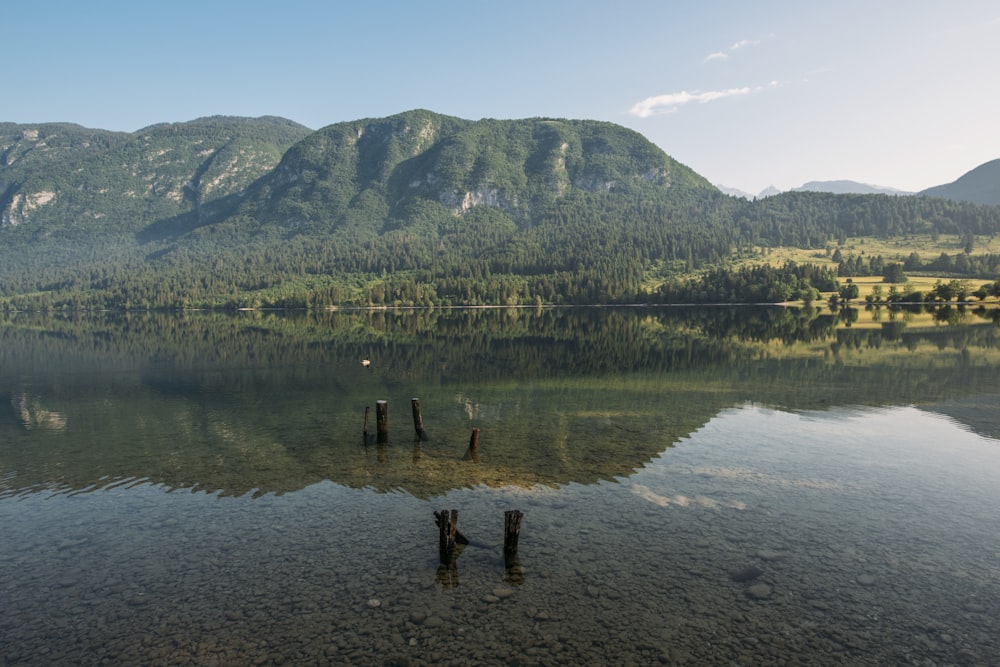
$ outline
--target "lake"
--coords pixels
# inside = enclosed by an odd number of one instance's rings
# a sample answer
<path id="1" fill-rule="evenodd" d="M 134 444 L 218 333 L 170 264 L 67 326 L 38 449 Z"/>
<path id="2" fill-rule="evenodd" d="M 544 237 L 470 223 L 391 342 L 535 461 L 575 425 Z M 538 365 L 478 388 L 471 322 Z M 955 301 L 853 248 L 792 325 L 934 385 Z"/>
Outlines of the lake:
<path id="1" fill-rule="evenodd" d="M 636 308 L 616 308 L 53 315 L 0 314 L 0 646 L 0 665 L 274 665 L 345 664 L 380 665 L 683 665 L 997 665 L 1000 648 L 1000 321 L 995 310 L 828 311 L 785 308 Z M 469 543 L 442 555 L 434 512 L 452 510 Z M 504 554 L 505 511 L 524 513 L 516 553 Z M 387 402 L 387 432 L 377 435 L 376 401 Z M 414 437 L 413 399 L 418 398 L 426 438 Z"/>

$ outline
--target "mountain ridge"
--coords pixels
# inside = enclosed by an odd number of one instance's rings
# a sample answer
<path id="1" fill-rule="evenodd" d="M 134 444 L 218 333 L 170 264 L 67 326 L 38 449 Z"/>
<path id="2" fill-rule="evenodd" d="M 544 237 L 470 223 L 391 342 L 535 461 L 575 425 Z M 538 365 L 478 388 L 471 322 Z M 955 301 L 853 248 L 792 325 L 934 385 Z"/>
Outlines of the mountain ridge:
<path id="1" fill-rule="evenodd" d="M 961 201 L 990 205 L 1000 205 L 1000 158 L 982 164 L 967 172 L 951 183 L 932 187 L 919 192 L 920 196 L 941 197 Z"/>
<path id="2" fill-rule="evenodd" d="M 987 205 L 1000 205 L 1000 158 L 982 164 L 968 171 L 953 182 L 932 187 L 916 192 L 844 179 L 839 180 L 811 181 L 786 191 L 795 192 L 807 191 L 840 194 L 884 194 L 902 196 L 917 196 L 940 197 L 947 199 Z M 771 186 L 755 195 L 739 189 L 716 184 L 717 189 L 732 196 L 748 199 L 761 198 L 772 196 L 783 191 Z"/>
<path id="3" fill-rule="evenodd" d="M 113 217 L 119 228 L 129 228 L 131 221 L 175 215 L 197 208 L 242 190 L 277 163 L 286 149 L 312 130 L 287 120 L 272 116 L 256 119 L 215 115 L 181 123 L 160 123 L 131 133 L 94 130 L 70 123 L 47 123 L 31 125 L 0 124 L 0 226 L 16 226 L 32 220 L 55 227 L 66 227 L 68 219 L 79 225 Z"/>
<path id="4" fill-rule="evenodd" d="M 908 195 L 913 193 L 894 188 L 863 183 L 851 180 L 834 180 L 830 181 L 810 181 L 792 190 L 797 191 L 805 191 L 828 192 L 835 194 L 877 194 L 900 195 Z"/>
<path id="5" fill-rule="evenodd" d="M 681 187 L 706 190 L 713 188 L 704 178 L 680 164 L 635 131 L 600 121 L 544 118 L 470 121 L 419 109 L 380 119 L 365 119 L 328 125 L 291 147 L 271 174 L 260 181 L 244 209 L 274 221 L 290 215 L 306 222 L 333 224 L 344 219 L 367 194 L 375 193 L 391 202 L 384 214 L 397 220 L 423 204 L 458 216 L 483 205 L 510 213 L 520 224 L 529 224 L 533 210 L 578 191 L 593 193 L 632 188 L 644 182 L 655 188 Z M 288 198 L 315 203 L 317 198 L 324 206 L 293 210 L 282 209 Z M 356 174 L 343 173 L 344 159 L 356 167 Z"/>
<path id="6" fill-rule="evenodd" d="M 927 198 L 789 192 L 749 201 L 728 196 L 634 130 L 602 121 L 551 118 L 467 120 L 418 108 L 391 116 L 334 123 L 315 131 L 282 118 L 206 117 L 182 123 L 155 124 L 131 134 L 92 130 L 69 124 L 0 126 L 0 308 L 316 307 L 322 305 L 448 305 L 633 302 L 666 297 L 659 287 L 671 277 L 751 255 L 759 247 L 823 248 L 846 237 L 927 234 L 989 234 L 1000 230 L 1000 210 Z"/>

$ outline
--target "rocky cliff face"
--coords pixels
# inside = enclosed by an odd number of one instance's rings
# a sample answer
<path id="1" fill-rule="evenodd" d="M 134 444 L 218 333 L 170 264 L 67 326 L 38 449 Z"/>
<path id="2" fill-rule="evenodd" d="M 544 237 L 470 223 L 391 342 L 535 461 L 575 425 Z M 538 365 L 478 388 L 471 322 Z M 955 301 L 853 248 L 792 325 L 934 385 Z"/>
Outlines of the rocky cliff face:
<path id="1" fill-rule="evenodd" d="M 15 226 L 29 220 L 35 210 L 53 201 L 56 195 L 53 191 L 40 191 L 33 193 L 14 192 L 9 201 L 0 212 L 0 226 Z"/>
<path id="2" fill-rule="evenodd" d="M 15 168 L 19 168 L 21 163 L 30 163 L 58 159 L 57 152 L 61 149 L 57 141 L 51 146 L 47 140 L 54 134 L 45 128 L 0 124 L 0 226 L 15 226 L 23 223 L 30 219 L 36 210 L 52 202 L 57 195 L 54 189 L 42 187 L 37 183 L 26 183 L 24 178 L 17 178 Z M 85 142 L 81 148 L 88 147 Z"/>
<path id="3" fill-rule="evenodd" d="M 243 192 L 256 180 L 274 168 L 287 148 L 312 131 L 282 119 L 247 119 L 216 117 L 183 123 L 158 125 L 132 133 L 108 132 L 67 124 L 16 125 L 0 123 L 0 226 L 35 224 L 56 228 L 91 225 L 98 221 L 121 228 L 134 228 L 159 219 L 190 213 L 199 214 L 204 204 Z"/>

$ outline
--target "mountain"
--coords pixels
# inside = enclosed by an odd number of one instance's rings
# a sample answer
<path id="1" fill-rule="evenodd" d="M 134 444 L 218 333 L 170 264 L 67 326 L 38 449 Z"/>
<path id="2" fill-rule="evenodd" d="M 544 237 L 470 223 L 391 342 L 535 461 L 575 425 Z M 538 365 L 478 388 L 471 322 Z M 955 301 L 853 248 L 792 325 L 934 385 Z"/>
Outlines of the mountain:
<path id="1" fill-rule="evenodd" d="M 832 181 L 810 181 L 792 190 L 797 191 L 827 192 L 837 194 L 875 194 L 908 195 L 913 193 L 891 188 L 879 186 L 848 180 L 836 180 Z"/>
<path id="2" fill-rule="evenodd" d="M 990 205 L 1000 205 L 1000 158 L 985 163 L 971 170 L 952 183 L 929 188 L 918 193 L 920 196 L 940 197 L 957 201 L 962 201 Z"/>
<path id="3" fill-rule="evenodd" d="M 118 134 L 68 124 L 0 125 L 0 309 L 216 307 L 317 307 L 347 305 L 452 305 L 635 302 L 667 297 L 659 287 L 670 277 L 719 264 L 761 246 L 826 247 L 832 240 L 860 236 L 1000 233 L 1000 209 L 934 199 L 790 191 L 749 201 L 728 196 L 636 132 L 611 123 L 574 119 L 465 120 L 420 109 L 391 116 L 338 123 L 313 131 L 284 119 L 212 117 Z"/>
<path id="4" fill-rule="evenodd" d="M 716 187 L 722 192 L 728 195 L 735 197 L 749 200 L 760 199 L 773 196 L 782 192 L 774 186 L 769 186 L 756 195 L 747 192 L 739 189 L 725 186 L 717 183 Z"/>
<path id="5" fill-rule="evenodd" d="M 257 218 L 281 224 L 343 225 L 360 216 L 387 218 L 389 227 L 412 224 L 414 217 L 442 216 L 447 220 L 477 209 L 494 209 L 520 226 L 532 226 L 547 207 L 582 194 L 664 194 L 668 192 L 715 191 L 705 179 L 678 163 L 639 134 L 610 123 L 561 119 L 491 120 L 470 121 L 418 110 L 380 119 L 368 119 L 326 126 L 291 148 L 274 171 L 260 181 L 243 210 Z"/>
<path id="6" fill-rule="evenodd" d="M 839 194 L 875 194 L 908 195 L 912 193 L 885 187 L 866 184 L 848 180 L 837 180 L 833 181 L 811 181 L 790 190 L 794 192 L 817 192 Z M 759 199 L 774 196 L 783 192 L 774 186 L 770 186 L 756 195 L 733 188 L 717 185 L 722 192 L 733 196 L 751 200 L 755 197 Z"/>
<path id="7" fill-rule="evenodd" d="M 725 194 L 739 198 L 748 199 L 752 199 L 754 195 L 740 189 L 726 186 L 718 183 L 714 186 Z"/>
<path id="8" fill-rule="evenodd" d="M 200 216 L 207 215 L 220 200 L 237 194 L 273 168 L 291 145 L 311 133 L 310 129 L 284 119 L 272 117 L 256 118 L 212 117 L 181 123 L 153 125 L 133 133 L 94 130 L 67 123 L 30 125 L 0 124 L 0 226 L 32 225 L 42 234 L 132 229 L 150 221 L 193 211 Z"/>

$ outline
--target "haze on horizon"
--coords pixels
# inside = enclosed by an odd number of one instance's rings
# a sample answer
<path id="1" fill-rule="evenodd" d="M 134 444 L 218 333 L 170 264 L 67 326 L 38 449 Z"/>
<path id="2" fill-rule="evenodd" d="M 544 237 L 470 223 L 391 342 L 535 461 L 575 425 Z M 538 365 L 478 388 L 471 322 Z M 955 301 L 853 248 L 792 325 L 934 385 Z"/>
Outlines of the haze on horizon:
<path id="1" fill-rule="evenodd" d="M 1000 155 L 995 116 L 1000 104 L 1000 87 L 992 82 L 1000 66 L 1000 6 L 986 0 L 813 3 L 711 1 L 698 4 L 628 0 L 613 5 L 587 0 L 571 4 L 512 1 L 502 7 L 449 1 L 418 3 L 379 1 L 346 5 L 315 0 L 290 0 L 280 5 L 249 0 L 238 7 L 212 0 L 141 4 L 112 0 L 99 5 L 56 0 L 41 10 L 24 2 L 5 8 L 5 38 L 0 44 L 0 57 L 19 75 L 9 82 L 0 123 L 71 122 L 94 128 L 131 131 L 159 122 L 178 122 L 211 115 L 282 116 L 316 129 L 335 122 L 390 115 L 419 107 L 468 119 L 550 117 L 599 119 L 631 127 L 713 182 L 755 194 L 772 185 L 785 190 L 813 181 L 846 179 L 913 192 L 948 182 Z"/>

